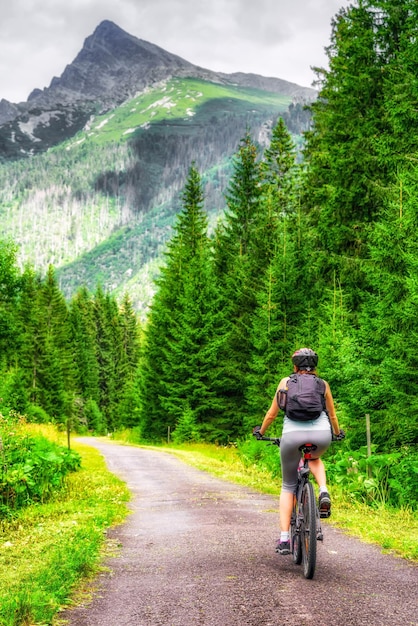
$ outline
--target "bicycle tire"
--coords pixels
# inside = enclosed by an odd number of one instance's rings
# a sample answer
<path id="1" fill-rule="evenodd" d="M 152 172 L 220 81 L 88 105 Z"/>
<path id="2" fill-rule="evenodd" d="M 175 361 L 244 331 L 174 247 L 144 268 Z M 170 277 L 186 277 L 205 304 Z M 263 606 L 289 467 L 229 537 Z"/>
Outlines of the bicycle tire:
<path id="1" fill-rule="evenodd" d="M 317 539 L 316 534 L 316 504 L 314 490 L 312 484 L 308 481 L 304 486 L 302 496 L 302 507 L 303 515 L 301 535 L 303 570 L 305 578 L 312 579 L 314 575 L 316 564 Z"/>
<path id="2" fill-rule="evenodd" d="M 290 536 L 290 542 L 292 553 L 292 557 L 293 561 L 296 565 L 300 565 L 302 561 L 301 540 L 301 536 L 299 531 L 297 531 L 297 523 L 298 509 L 296 499 L 295 500 L 291 517 Z"/>

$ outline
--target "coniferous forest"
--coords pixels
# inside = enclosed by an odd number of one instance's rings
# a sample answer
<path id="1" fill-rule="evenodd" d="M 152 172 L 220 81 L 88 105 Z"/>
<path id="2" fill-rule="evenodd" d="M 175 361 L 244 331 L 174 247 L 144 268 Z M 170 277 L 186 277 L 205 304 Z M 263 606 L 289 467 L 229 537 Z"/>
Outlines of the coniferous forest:
<path id="1" fill-rule="evenodd" d="M 291 371 L 290 356 L 295 349 L 308 345 L 319 353 L 319 374 L 330 383 L 341 425 L 347 432 L 346 449 L 357 450 L 366 444 L 365 414 L 370 416 L 373 450 L 382 454 L 392 453 L 400 467 L 412 460 L 418 439 L 418 390 L 416 356 L 418 341 L 418 93 L 418 6 L 415 0 L 359 0 L 335 15 L 328 49 L 329 69 L 316 69 L 319 97 L 311 106 L 312 123 L 299 153 L 282 118 L 277 119 L 269 147 L 262 154 L 248 132 L 238 146 L 226 195 L 224 216 L 210 236 L 204 206 L 205 192 L 198 169 L 191 163 L 182 203 L 146 323 L 140 324 L 128 296 L 120 303 L 98 286 L 94 294 L 82 287 L 68 303 L 62 294 L 52 266 L 42 278 L 29 267 L 19 271 L 13 242 L 0 244 L 0 285 L 1 411 L 12 409 L 35 421 L 51 421 L 100 434 L 133 427 L 142 441 L 164 441 L 169 433 L 180 442 L 188 439 L 226 443 L 247 437 L 269 406 L 279 379 Z"/>

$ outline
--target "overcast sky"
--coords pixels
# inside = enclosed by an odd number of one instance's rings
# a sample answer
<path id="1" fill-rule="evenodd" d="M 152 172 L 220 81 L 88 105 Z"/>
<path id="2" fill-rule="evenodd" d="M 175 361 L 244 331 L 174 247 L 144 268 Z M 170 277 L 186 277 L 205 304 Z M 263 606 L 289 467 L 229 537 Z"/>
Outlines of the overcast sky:
<path id="1" fill-rule="evenodd" d="M 48 87 L 54 76 L 60 76 L 67 65 L 72 62 L 82 47 L 84 41 L 104 18 L 110 20 L 135 37 L 151 42 L 197 65 L 216 71 L 230 73 L 236 71 L 248 72 L 285 79 L 303 86 L 311 87 L 315 76 L 310 66 L 328 66 L 324 49 L 330 42 L 331 20 L 340 8 L 349 4 L 349 0 L 0 0 L 0 97 L 13 102 L 25 101 L 32 89 Z"/>

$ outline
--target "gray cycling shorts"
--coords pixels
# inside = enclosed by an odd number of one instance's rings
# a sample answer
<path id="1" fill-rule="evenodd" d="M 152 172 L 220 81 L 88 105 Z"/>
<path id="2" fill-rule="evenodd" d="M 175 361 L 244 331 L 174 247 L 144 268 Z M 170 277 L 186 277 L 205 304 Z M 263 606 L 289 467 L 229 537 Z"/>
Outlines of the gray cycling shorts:
<path id="1" fill-rule="evenodd" d="M 309 443 L 315 444 L 317 448 L 312 454 L 313 459 L 319 458 L 327 449 L 331 443 L 332 437 L 330 428 L 323 430 L 314 430 L 310 429 L 305 431 L 301 430 L 289 432 L 282 435 L 280 445 L 280 450 L 282 474 L 282 491 L 294 493 L 297 485 L 297 471 L 301 455 L 299 448 L 302 444 Z"/>

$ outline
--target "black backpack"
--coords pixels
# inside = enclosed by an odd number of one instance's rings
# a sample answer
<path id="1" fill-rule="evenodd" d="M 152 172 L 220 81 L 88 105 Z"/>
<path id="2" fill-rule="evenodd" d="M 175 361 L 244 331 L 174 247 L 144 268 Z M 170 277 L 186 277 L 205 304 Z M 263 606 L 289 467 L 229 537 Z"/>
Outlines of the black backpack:
<path id="1" fill-rule="evenodd" d="M 317 419 L 325 408 L 325 390 L 326 392 L 325 382 L 320 378 L 312 374 L 302 374 L 294 373 L 289 378 L 287 385 L 285 405 L 284 409 L 287 417 L 292 420 L 299 421 L 305 421 Z M 284 392 L 279 390 L 279 394 Z"/>

